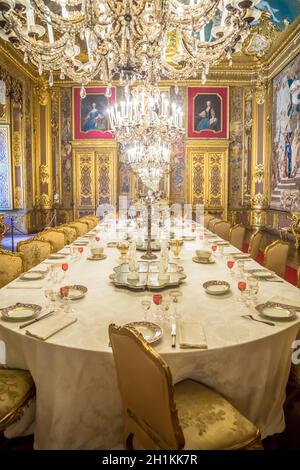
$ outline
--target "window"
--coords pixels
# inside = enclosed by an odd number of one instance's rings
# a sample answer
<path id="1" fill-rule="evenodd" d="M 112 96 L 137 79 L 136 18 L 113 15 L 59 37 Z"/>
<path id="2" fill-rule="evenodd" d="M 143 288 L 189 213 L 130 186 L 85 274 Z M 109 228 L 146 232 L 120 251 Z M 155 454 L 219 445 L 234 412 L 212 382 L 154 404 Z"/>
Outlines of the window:
<path id="1" fill-rule="evenodd" d="M 12 203 L 12 197 L 11 164 L 10 141 L 10 132 L 9 125 L 0 125 L 0 210 L 9 210 L 13 208 Z"/>

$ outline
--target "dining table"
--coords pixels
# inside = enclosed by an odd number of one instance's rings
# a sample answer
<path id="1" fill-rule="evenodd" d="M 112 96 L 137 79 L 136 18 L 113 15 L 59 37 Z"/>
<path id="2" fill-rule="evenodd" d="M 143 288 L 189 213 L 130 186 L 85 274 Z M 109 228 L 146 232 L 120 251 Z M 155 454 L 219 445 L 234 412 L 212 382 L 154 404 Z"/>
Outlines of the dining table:
<path id="1" fill-rule="evenodd" d="M 90 240 L 78 259 L 71 256 L 72 246 L 60 250 L 67 255 L 63 261 L 70 266 L 64 277 L 54 286 L 58 289 L 65 285 L 83 285 L 88 289 L 84 297 L 70 302 L 75 322 L 45 340 L 26 335 L 26 328 L 20 328 L 21 323 L 0 319 L 0 339 L 6 344 L 6 362 L 9 367 L 22 368 L 30 371 L 36 387 L 36 404 L 34 426 L 34 448 L 39 450 L 64 449 L 122 449 L 123 413 L 112 351 L 109 343 L 108 328 L 111 323 L 119 325 L 144 320 L 143 299 L 152 299 L 153 292 L 132 290 L 116 287 L 110 277 L 114 268 L 120 264 L 120 254 L 114 243 L 125 233 L 119 229 L 100 225 L 97 228 L 106 258 L 99 260 L 90 260 Z M 171 304 L 169 314 L 176 307 L 176 322 L 199 323 L 205 334 L 206 348 L 181 348 L 177 338 L 176 347 L 172 347 L 171 323 L 164 320 L 161 324 L 164 336 L 152 346 L 169 365 L 174 384 L 189 378 L 202 383 L 220 393 L 246 417 L 258 426 L 263 438 L 283 431 L 285 427 L 284 411 L 285 391 L 289 375 L 294 342 L 300 329 L 300 314 L 288 321 L 273 321 L 274 325 L 249 320 L 243 315 L 251 315 L 257 319 L 261 319 L 254 305 L 241 301 L 235 267 L 229 270 L 226 262 L 228 253 L 240 253 L 238 249 L 228 244 L 213 254 L 214 263 L 203 264 L 192 261 L 197 249 L 210 246 L 213 241 L 209 232 L 197 226 L 184 241 L 179 258 L 171 261 L 183 267 L 186 277 L 178 288 L 182 294 L 177 304 Z M 45 289 L 53 287 L 49 275 L 38 281 L 16 279 L 0 290 L 0 309 L 18 302 L 38 304 L 45 310 Z M 272 280 L 260 279 L 257 303 L 261 304 L 280 296 L 295 302 L 300 302 L 299 289 L 276 276 Z M 231 288 L 223 295 L 210 295 L 203 287 L 204 283 L 213 280 L 227 281 Z M 61 260 L 46 260 L 32 270 L 45 270 L 55 263 L 60 270 Z M 262 267 L 249 257 L 244 264 L 245 271 Z M 152 303 L 147 317 L 155 322 L 156 306 Z M 160 294 L 167 295 L 171 289 L 165 289 Z"/>

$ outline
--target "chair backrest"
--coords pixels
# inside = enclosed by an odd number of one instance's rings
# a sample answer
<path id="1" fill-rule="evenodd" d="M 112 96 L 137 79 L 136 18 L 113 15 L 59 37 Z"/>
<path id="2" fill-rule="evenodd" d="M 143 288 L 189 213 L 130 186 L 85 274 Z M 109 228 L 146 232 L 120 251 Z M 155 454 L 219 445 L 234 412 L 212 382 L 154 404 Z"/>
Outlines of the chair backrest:
<path id="1" fill-rule="evenodd" d="M 266 247 L 264 254 L 264 266 L 268 269 L 275 272 L 279 276 L 283 277 L 285 273 L 286 268 L 286 264 L 289 250 L 289 243 L 280 240 L 276 240 L 275 242 Z"/>
<path id="2" fill-rule="evenodd" d="M 209 221 L 215 218 L 213 215 L 207 214 L 205 215 L 204 216 L 204 227 L 207 228 L 208 228 Z"/>
<path id="3" fill-rule="evenodd" d="M 214 226 L 214 231 L 217 235 L 223 239 L 228 241 L 231 227 L 231 225 L 229 222 L 223 221 L 219 221 L 221 222 L 217 222 Z"/>
<path id="4" fill-rule="evenodd" d="M 75 228 L 77 235 L 77 237 L 81 236 L 87 233 L 88 232 L 88 228 L 87 224 L 79 221 L 75 221 L 77 222 L 73 222 L 67 225 L 70 226 L 68 227 Z"/>
<path id="5" fill-rule="evenodd" d="M 297 272 L 297 287 L 300 288 L 300 267 L 299 265 Z"/>
<path id="6" fill-rule="evenodd" d="M 66 244 L 70 244 L 74 242 L 75 241 L 77 237 L 77 233 L 75 228 L 70 227 L 66 225 L 61 225 L 57 227 L 59 228 L 58 229 L 64 233 L 65 238 L 65 242 Z"/>
<path id="7" fill-rule="evenodd" d="M 243 224 L 238 224 L 231 228 L 230 233 L 229 240 L 231 244 L 232 245 L 241 251 L 243 250 L 243 245 L 245 237 L 246 232 L 246 228 Z"/>
<path id="8" fill-rule="evenodd" d="M 214 232 L 214 228 L 216 223 L 220 222 L 222 221 L 218 218 L 213 218 L 215 219 L 211 219 L 208 223 L 208 230 L 211 230 L 209 231 Z"/>
<path id="9" fill-rule="evenodd" d="M 248 254 L 255 260 L 257 259 L 259 252 L 259 251 L 263 237 L 263 233 L 261 230 L 257 230 L 251 236 L 248 250 Z"/>
<path id="10" fill-rule="evenodd" d="M 51 246 L 50 242 L 43 241 L 36 239 L 30 239 L 28 240 L 22 241 L 17 244 L 17 252 L 22 253 L 23 257 L 23 263 L 24 271 L 27 271 L 33 267 L 40 263 L 50 255 L 51 251 Z"/>
<path id="11" fill-rule="evenodd" d="M 65 245 L 65 237 L 63 232 L 56 229 L 51 229 L 51 228 L 39 233 L 35 239 L 38 239 L 43 241 L 50 242 L 53 252 L 56 252 L 62 249 Z"/>
<path id="12" fill-rule="evenodd" d="M 16 278 L 24 271 L 23 264 L 22 254 L 18 253 L 11 252 L 6 250 L 0 249 L 0 288 L 4 286 L 12 281 Z"/>
<path id="13" fill-rule="evenodd" d="M 94 221 L 91 219 L 86 217 L 82 217 L 80 220 L 80 222 L 86 223 L 88 226 L 88 230 L 92 230 L 95 226 Z"/>
<path id="14" fill-rule="evenodd" d="M 137 436 L 143 445 L 143 433 L 147 434 L 149 446 L 149 438 L 153 443 L 153 448 L 168 449 L 181 449 L 184 445 L 184 437 L 179 422 L 175 405 L 171 374 L 168 366 L 165 362 L 143 339 L 136 330 L 125 327 L 118 327 L 114 325 L 109 325 L 109 334 L 117 372 L 119 386 L 125 411 L 128 417 L 135 422 L 136 427 L 142 432 Z"/>

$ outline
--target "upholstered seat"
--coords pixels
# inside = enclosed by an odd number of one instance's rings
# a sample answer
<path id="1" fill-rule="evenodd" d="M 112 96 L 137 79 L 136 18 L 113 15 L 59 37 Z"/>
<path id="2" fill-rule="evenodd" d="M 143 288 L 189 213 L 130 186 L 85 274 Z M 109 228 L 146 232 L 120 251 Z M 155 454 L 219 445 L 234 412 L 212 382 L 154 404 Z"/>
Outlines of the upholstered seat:
<path id="1" fill-rule="evenodd" d="M 98 225 L 99 221 L 100 220 L 98 216 L 90 215 L 88 215 L 83 218 L 85 219 L 89 219 L 93 221 L 94 225 L 95 228 Z"/>
<path id="2" fill-rule="evenodd" d="M 80 222 L 85 223 L 88 225 L 88 230 L 92 230 L 95 226 L 94 221 L 92 219 L 85 217 L 84 217 L 80 219 Z"/>
<path id="3" fill-rule="evenodd" d="M 205 215 L 204 216 L 204 227 L 207 228 L 208 228 L 209 221 L 215 218 L 213 215 L 207 214 Z"/>
<path id="4" fill-rule="evenodd" d="M 24 271 L 23 260 L 23 256 L 19 253 L 14 253 L 6 250 L 0 249 L 0 288 L 4 286 L 12 281 L 20 275 Z"/>
<path id="5" fill-rule="evenodd" d="M 184 435 L 185 443 L 184 449 L 189 450 L 221 450 L 243 448 L 254 442 L 258 437 L 258 428 L 253 424 L 240 413 L 224 398 L 213 390 L 203 385 L 192 380 L 186 380 L 175 385 L 174 394 L 175 402 L 177 409 L 179 421 Z"/>
<path id="6" fill-rule="evenodd" d="M 9 425 L 22 416 L 23 413 L 22 408 L 28 403 L 35 393 L 35 389 L 33 380 L 29 372 L 24 370 L 0 368 L 0 431 L 2 431 Z"/>
<path id="7" fill-rule="evenodd" d="M 221 220 L 217 218 L 213 218 L 215 219 L 211 219 L 208 223 L 208 230 L 211 230 L 209 231 L 214 232 L 215 225 L 220 222 L 221 222 Z"/>
<path id="8" fill-rule="evenodd" d="M 238 224 L 231 228 L 229 236 L 229 240 L 231 244 L 232 245 L 241 251 L 243 250 L 243 246 L 246 232 L 246 227 L 241 224 Z"/>
<path id="9" fill-rule="evenodd" d="M 220 221 L 214 224 L 214 231 L 217 235 L 223 239 L 228 241 L 231 227 L 231 224 L 228 222 L 224 221 Z"/>
<path id="10" fill-rule="evenodd" d="M 27 271 L 33 267 L 40 263 L 48 257 L 51 252 L 51 246 L 50 242 L 43 241 L 36 239 L 31 239 L 22 241 L 17 244 L 17 251 L 23 255 L 23 261 L 24 271 Z"/>
<path id="11" fill-rule="evenodd" d="M 279 276 L 283 277 L 285 273 L 286 269 L 286 265 L 289 249 L 289 243 L 278 240 L 266 247 L 264 254 L 264 266 L 268 269 L 275 272 Z"/>
<path id="12" fill-rule="evenodd" d="M 252 258 L 255 260 L 257 259 L 259 252 L 259 251 L 263 237 L 263 232 L 259 230 L 258 230 L 252 234 L 249 245 L 248 252 L 251 258 Z"/>
<path id="13" fill-rule="evenodd" d="M 70 226 L 64 225 L 60 225 L 59 227 L 58 225 L 58 230 L 64 233 L 65 238 L 65 242 L 66 244 L 70 244 L 74 242 L 75 241 L 77 237 L 77 233 L 75 228 L 71 228 Z"/>
<path id="14" fill-rule="evenodd" d="M 207 387 L 191 380 L 186 380 L 172 387 L 172 378 L 169 367 L 159 354 L 146 343 L 141 335 L 134 329 L 110 325 L 109 332 L 125 414 L 125 421 L 124 444 L 127 449 L 133 449 L 134 437 L 144 449 L 161 449 L 165 450 L 180 449 L 199 449 L 203 450 L 261 448 L 258 428 L 242 415 L 221 395 Z"/>
<path id="15" fill-rule="evenodd" d="M 79 237 L 87 233 L 88 231 L 88 226 L 86 223 L 78 222 L 75 222 L 68 224 L 68 226 L 75 229 L 76 231 L 77 237 Z"/>
<path id="16" fill-rule="evenodd" d="M 62 249 L 65 245 L 65 238 L 64 233 L 56 229 L 49 229 L 40 233 L 35 239 L 41 240 L 43 241 L 50 242 L 53 252 L 56 252 Z"/>

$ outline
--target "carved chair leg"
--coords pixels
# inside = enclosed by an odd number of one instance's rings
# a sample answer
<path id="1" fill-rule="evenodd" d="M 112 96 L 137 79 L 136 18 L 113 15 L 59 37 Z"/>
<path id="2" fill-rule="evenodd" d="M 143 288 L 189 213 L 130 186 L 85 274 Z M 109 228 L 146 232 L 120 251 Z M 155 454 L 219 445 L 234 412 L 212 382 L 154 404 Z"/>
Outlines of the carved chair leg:
<path id="1" fill-rule="evenodd" d="M 124 448 L 127 450 L 134 450 L 133 443 L 133 437 L 134 437 L 133 433 L 130 432 L 129 434 L 125 434 L 124 444 Z"/>

